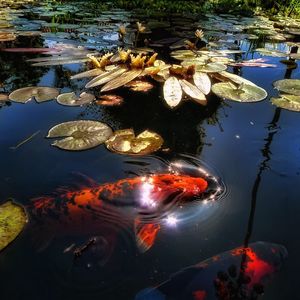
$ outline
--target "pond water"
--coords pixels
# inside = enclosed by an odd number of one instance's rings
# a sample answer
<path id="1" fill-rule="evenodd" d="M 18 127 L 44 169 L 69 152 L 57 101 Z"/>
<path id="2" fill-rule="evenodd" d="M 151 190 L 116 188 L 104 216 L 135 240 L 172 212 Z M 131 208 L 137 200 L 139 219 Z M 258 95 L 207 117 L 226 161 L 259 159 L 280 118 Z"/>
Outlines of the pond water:
<path id="1" fill-rule="evenodd" d="M 202 166 L 217 177 L 224 190 L 215 202 L 187 204 L 174 212 L 178 219 L 175 226 L 163 225 L 152 248 L 143 254 L 136 248 L 133 224 L 123 229 L 116 219 L 112 221 L 114 229 L 118 232 L 113 253 L 107 254 L 109 239 L 103 228 L 84 223 L 72 229 L 56 227 L 46 217 L 43 226 L 35 226 L 29 222 L 24 231 L 0 256 L 0 283 L 2 299 L 131 299 L 141 290 L 165 281 L 172 274 L 187 266 L 195 264 L 215 255 L 242 245 L 246 241 L 265 241 L 285 245 L 290 255 L 281 270 L 267 287 L 262 298 L 268 300 L 299 299 L 298 287 L 300 263 L 299 250 L 300 205 L 298 201 L 300 176 L 300 150 L 299 113 L 282 109 L 271 104 L 270 97 L 279 95 L 272 85 L 274 81 L 286 78 L 300 79 L 300 70 L 297 59 L 292 68 L 280 62 L 283 57 L 263 56 L 275 68 L 243 67 L 228 67 L 229 72 L 238 74 L 265 89 L 269 95 L 264 101 L 253 103 L 241 103 L 221 99 L 211 93 L 207 96 L 208 105 L 204 107 L 189 100 L 171 110 L 163 100 L 162 83 L 153 81 L 154 88 L 147 92 L 136 92 L 121 88 L 113 92 L 125 98 L 123 105 L 108 107 L 91 104 L 78 107 L 61 106 L 55 101 L 40 103 L 33 101 L 23 104 L 10 102 L 0 106 L 0 203 L 10 198 L 26 206 L 34 198 L 54 193 L 58 187 L 81 183 L 76 173 L 82 173 L 100 184 L 130 177 L 167 171 L 171 162 L 180 161 L 187 174 Z M 119 25 L 126 24 L 133 28 L 137 20 L 153 31 L 145 35 L 162 59 L 171 61 L 169 45 L 164 39 L 173 38 L 173 43 L 192 37 L 197 26 L 203 28 L 206 38 L 219 36 L 213 40 L 220 50 L 235 46 L 246 52 L 241 55 L 229 56 L 236 59 L 254 59 L 263 57 L 252 49 L 265 47 L 282 51 L 290 51 L 290 44 L 266 37 L 266 25 L 272 22 L 262 18 L 238 18 L 230 15 L 201 17 L 187 14 L 151 15 L 138 10 L 133 12 L 114 10 L 99 12 L 90 7 L 70 4 L 54 9 L 47 5 L 11 7 L 4 5 L 0 10 L 0 31 L 19 33 L 16 42 L 1 43 L 1 47 L 54 47 L 58 45 L 82 46 L 95 51 L 113 50 L 120 46 L 117 31 Z M 147 129 L 158 133 L 164 138 L 164 150 L 148 156 L 134 156 L 120 155 L 109 151 L 102 145 L 93 149 L 76 152 L 64 151 L 51 146 L 52 141 L 45 138 L 50 128 L 62 122 L 85 119 L 103 121 L 114 130 L 132 128 L 137 134 Z M 9 93 L 19 88 L 30 86 L 48 86 L 60 88 L 60 92 L 82 92 L 88 79 L 70 81 L 70 76 L 88 69 L 85 63 L 69 64 L 54 66 L 32 66 L 28 59 L 43 56 L 40 54 L 0 52 L 0 93 Z M 84 244 L 93 236 L 97 236 L 97 243 L 75 260 L 72 251 L 63 251 L 74 243 L 77 247 Z M 234 43 L 246 25 L 253 26 L 251 34 L 258 34 L 258 39 L 247 39 L 246 35 Z M 34 137 L 16 149 L 11 148 L 37 132 Z M 39 31 L 38 37 L 21 33 Z M 98 88 L 88 90 L 98 94 Z"/>

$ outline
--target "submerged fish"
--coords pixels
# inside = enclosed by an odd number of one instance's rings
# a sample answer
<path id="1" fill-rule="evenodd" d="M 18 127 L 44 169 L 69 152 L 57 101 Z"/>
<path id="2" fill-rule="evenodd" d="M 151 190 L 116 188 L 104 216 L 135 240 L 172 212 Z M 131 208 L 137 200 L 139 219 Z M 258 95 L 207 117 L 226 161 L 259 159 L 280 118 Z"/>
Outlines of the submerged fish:
<path id="1" fill-rule="evenodd" d="M 112 223 L 117 223 L 125 225 L 133 224 L 135 231 L 137 245 L 141 251 L 147 251 L 153 244 L 161 226 L 161 219 L 170 209 L 194 199 L 203 199 L 212 193 L 209 187 L 209 179 L 172 173 L 164 173 L 147 176 L 128 178 L 120 180 L 114 183 L 109 183 L 98 185 L 90 179 L 89 183 L 77 189 L 64 188 L 57 191 L 55 195 L 42 197 L 34 199 L 29 210 L 33 218 L 42 222 L 50 219 L 55 221 L 51 224 L 51 229 L 60 232 L 68 229 L 72 231 L 91 230 L 97 231 L 101 227 L 105 227 L 110 228 Z M 50 226 L 48 220 L 46 225 Z"/>
<path id="2" fill-rule="evenodd" d="M 171 276 L 170 279 L 154 288 L 149 288 L 142 291 L 136 296 L 135 300 L 211 300 L 215 299 L 222 300 L 252 300 L 257 299 L 264 290 L 264 286 L 275 272 L 279 270 L 283 262 L 287 257 L 287 251 L 284 246 L 265 242 L 257 242 L 249 245 L 247 248 L 242 247 L 229 251 L 223 253 L 206 260 L 196 265 L 188 267 Z"/>

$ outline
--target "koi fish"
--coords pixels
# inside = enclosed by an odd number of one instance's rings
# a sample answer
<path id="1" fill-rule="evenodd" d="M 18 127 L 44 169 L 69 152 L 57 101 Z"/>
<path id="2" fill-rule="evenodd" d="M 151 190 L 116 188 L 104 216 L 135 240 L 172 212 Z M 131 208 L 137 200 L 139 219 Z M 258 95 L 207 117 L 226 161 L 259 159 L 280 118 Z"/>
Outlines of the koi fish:
<path id="1" fill-rule="evenodd" d="M 197 199 L 204 198 L 209 192 L 208 186 L 210 181 L 200 177 L 168 173 L 149 175 L 148 176 L 128 178 L 120 180 L 114 183 L 107 183 L 99 185 L 91 180 L 86 184 L 77 189 L 63 188 L 59 189 L 54 196 L 50 196 L 40 197 L 32 201 L 29 211 L 35 220 L 42 222 L 51 219 L 55 222 L 50 226 L 57 232 L 63 231 L 68 228 L 74 232 L 83 230 L 87 228 L 95 230 L 101 226 L 105 226 L 109 228 L 113 222 L 127 226 L 133 223 L 138 248 L 142 251 L 146 251 L 153 246 L 157 235 L 161 227 L 160 222 L 162 216 L 173 206 Z M 135 208 L 129 211 L 128 208 Z"/>
<path id="2" fill-rule="evenodd" d="M 287 257 L 287 251 L 285 247 L 280 245 L 264 242 L 251 243 L 247 248 L 242 247 L 229 251 L 213 257 L 193 266 L 188 267 L 172 275 L 170 279 L 154 288 L 149 288 L 144 290 L 137 294 L 135 300 L 210 300 L 214 299 L 223 300 L 256 300 L 264 290 L 264 286 L 270 279 L 275 272 L 279 270 L 283 262 Z"/>

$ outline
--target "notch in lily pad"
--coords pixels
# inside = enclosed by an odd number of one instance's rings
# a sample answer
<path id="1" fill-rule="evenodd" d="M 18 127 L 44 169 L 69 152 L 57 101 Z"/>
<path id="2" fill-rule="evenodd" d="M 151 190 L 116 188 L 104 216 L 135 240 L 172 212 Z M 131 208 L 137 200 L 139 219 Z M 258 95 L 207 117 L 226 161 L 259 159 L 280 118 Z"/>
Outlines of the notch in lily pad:
<path id="1" fill-rule="evenodd" d="M 26 88 L 21 88 L 14 91 L 9 95 L 9 99 L 12 101 L 20 103 L 26 103 L 34 98 L 38 103 L 40 103 L 51 100 L 55 99 L 59 94 L 59 90 L 55 88 L 49 87 L 24 87 Z"/>
<path id="2" fill-rule="evenodd" d="M 0 251 L 7 247 L 11 242 L 15 240 L 22 231 L 28 221 L 28 218 L 24 207 L 10 200 L 0 205 Z"/>
<path id="3" fill-rule="evenodd" d="M 82 106 L 80 105 L 88 104 L 95 100 L 95 96 L 92 94 L 84 92 L 82 93 L 78 96 L 73 92 L 69 92 L 71 93 L 66 93 L 60 94 L 57 98 L 57 102 L 62 105 L 67 106 Z"/>
<path id="4" fill-rule="evenodd" d="M 267 96 L 267 92 L 262 88 L 258 86 L 242 83 L 238 85 L 236 85 L 230 82 L 219 82 L 221 83 L 217 83 L 212 86 L 212 92 L 221 98 L 223 98 L 239 102 L 256 102 L 264 100 Z"/>
<path id="5" fill-rule="evenodd" d="M 140 135 L 135 136 L 133 129 L 125 129 L 123 130 L 118 130 L 106 141 L 106 145 L 109 150 L 120 154 L 135 155 L 147 155 L 156 151 L 160 149 L 164 142 L 162 137 L 158 134 L 152 131 L 146 130 L 139 134 Z"/>
<path id="6" fill-rule="evenodd" d="M 62 123 L 55 126 L 50 129 L 48 133 L 47 138 L 61 138 L 63 139 L 53 141 L 52 145 L 64 150 L 77 151 L 85 150 L 93 148 L 103 143 L 110 138 L 113 133 L 112 129 L 106 124 L 101 122 L 89 120 L 81 120 L 77 121 L 71 121 Z"/>

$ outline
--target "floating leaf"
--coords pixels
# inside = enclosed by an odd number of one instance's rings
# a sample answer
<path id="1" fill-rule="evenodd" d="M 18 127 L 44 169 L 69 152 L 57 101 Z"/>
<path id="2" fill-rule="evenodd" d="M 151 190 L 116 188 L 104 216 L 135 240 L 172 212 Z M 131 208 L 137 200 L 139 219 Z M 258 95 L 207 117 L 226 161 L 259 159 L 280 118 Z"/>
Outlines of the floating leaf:
<path id="1" fill-rule="evenodd" d="M 124 73 L 124 72 L 128 69 L 119 67 L 120 68 L 115 68 L 102 74 L 101 74 L 93 79 L 87 83 L 85 87 L 88 88 L 95 87 L 101 85 L 110 81 Z"/>
<path id="2" fill-rule="evenodd" d="M 62 57 L 56 58 L 58 57 L 54 57 L 51 59 L 46 59 L 48 60 L 43 59 L 43 61 L 33 63 L 32 66 L 54 66 L 59 65 L 72 64 L 81 63 L 89 61 L 89 58 L 82 58 L 74 56 L 75 57 Z M 30 61 L 34 61 L 32 60 L 27 60 Z"/>
<path id="3" fill-rule="evenodd" d="M 266 98 L 267 96 L 267 92 L 263 89 L 255 85 L 242 84 L 238 86 L 235 85 L 229 82 L 220 82 L 222 83 L 217 83 L 212 86 L 212 90 L 217 96 L 231 100 L 241 102 L 255 102 L 260 101 Z"/>
<path id="4" fill-rule="evenodd" d="M 295 95 L 300 96 L 300 79 L 282 79 L 284 80 L 279 80 L 274 82 L 273 84 L 276 89 L 292 95 Z"/>
<path id="5" fill-rule="evenodd" d="M 97 100 L 96 103 L 97 105 L 110 106 L 118 106 L 122 104 L 123 102 L 123 98 L 121 96 L 115 95 L 102 95 L 100 98 L 100 100 Z"/>
<path id="6" fill-rule="evenodd" d="M 72 121 L 59 124 L 50 129 L 46 138 L 65 137 L 60 140 L 56 140 L 52 145 L 62 149 L 76 151 L 89 149 L 97 146 L 105 142 L 112 134 L 112 130 L 107 124 L 96 121 L 84 120 L 78 121 Z"/>
<path id="7" fill-rule="evenodd" d="M 9 95 L 9 99 L 12 101 L 21 103 L 25 103 L 29 101 L 34 97 L 38 103 L 51 100 L 55 98 L 59 95 L 59 90 L 55 88 L 47 87 L 26 87 L 14 91 Z"/>
<path id="8" fill-rule="evenodd" d="M 209 63 L 202 66 L 203 65 L 196 65 L 196 71 L 208 73 L 214 73 L 223 71 L 227 69 L 227 66 L 220 63 Z"/>
<path id="9" fill-rule="evenodd" d="M 76 74 L 70 77 L 70 79 L 82 79 L 82 78 L 98 76 L 104 73 L 105 72 L 101 69 L 98 68 L 94 69 L 83 72 Z"/>
<path id="10" fill-rule="evenodd" d="M 66 93 L 60 94 L 57 98 L 57 102 L 62 105 L 69 106 L 79 106 L 90 103 L 95 99 L 95 95 L 84 92 L 79 95 L 79 97 L 78 98 L 74 92 L 69 92 L 71 93 Z"/>
<path id="11" fill-rule="evenodd" d="M 258 48 L 254 51 L 261 53 L 259 54 L 268 56 L 277 57 L 285 57 L 289 55 L 288 53 L 273 49 L 272 50 L 270 49 L 262 48 Z"/>
<path id="12" fill-rule="evenodd" d="M 5 102 L 9 100 L 9 98 L 7 94 L 0 94 L 0 102 Z"/>
<path id="13" fill-rule="evenodd" d="M 255 85 L 254 83 L 238 75 L 230 73 L 226 71 L 222 71 L 222 72 L 214 74 L 215 75 L 213 76 L 222 81 L 231 81 L 239 85 L 240 84 L 242 84 Z"/>
<path id="14" fill-rule="evenodd" d="M 19 235 L 28 221 L 27 216 L 25 210 L 22 206 L 15 203 L 11 201 L 8 201 L 0 205 L 0 251 L 4 249 L 8 245 Z"/>
<path id="15" fill-rule="evenodd" d="M 278 98 L 272 97 L 271 100 L 272 104 L 276 105 L 278 107 L 289 110 L 293 111 L 300 112 L 300 96 L 298 95 L 280 95 L 282 96 Z"/>
<path id="16" fill-rule="evenodd" d="M 198 103 L 202 105 L 206 105 L 207 103 L 206 97 L 205 96 L 196 86 L 185 80 L 179 80 L 181 86 L 183 90 L 187 95 L 193 99 Z"/>
<path id="17" fill-rule="evenodd" d="M 201 91 L 206 95 L 210 93 L 211 87 L 211 81 L 209 77 L 206 73 L 196 72 L 195 73 L 193 76 L 193 79 L 195 84 L 200 90 Z"/>
<path id="18" fill-rule="evenodd" d="M 152 89 L 153 87 L 153 86 L 150 82 L 139 80 L 136 80 L 132 81 L 127 84 L 126 83 L 126 87 L 130 87 L 130 90 L 140 92 L 146 92 Z"/>
<path id="19" fill-rule="evenodd" d="M 43 53 L 54 52 L 55 50 L 56 49 L 48 48 L 2 48 L 0 51 L 16 53 Z"/>
<path id="20" fill-rule="evenodd" d="M 162 137 L 156 133 L 147 130 L 135 137 L 134 131 L 131 129 L 126 129 L 124 130 L 120 130 L 116 131 L 112 137 L 106 141 L 106 145 L 109 150 L 122 154 L 137 155 L 146 155 L 154 152 L 160 149 L 163 143 Z"/>
<path id="21" fill-rule="evenodd" d="M 166 102 L 171 108 L 175 107 L 181 102 L 182 98 L 182 91 L 181 86 L 177 78 L 173 76 L 170 76 L 165 82 L 163 88 L 164 98 Z"/>
<path id="22" fill-rule="evenodd" d="M 115 89 L 120 87 L 128 83 L 136 78 L 141 75 L 142 71 L 141 69 L 134 69 L 124 73 L 120 76 L 110 81 L 105 85 L 101 88 L 101 92 L 103 92 Z"/>

